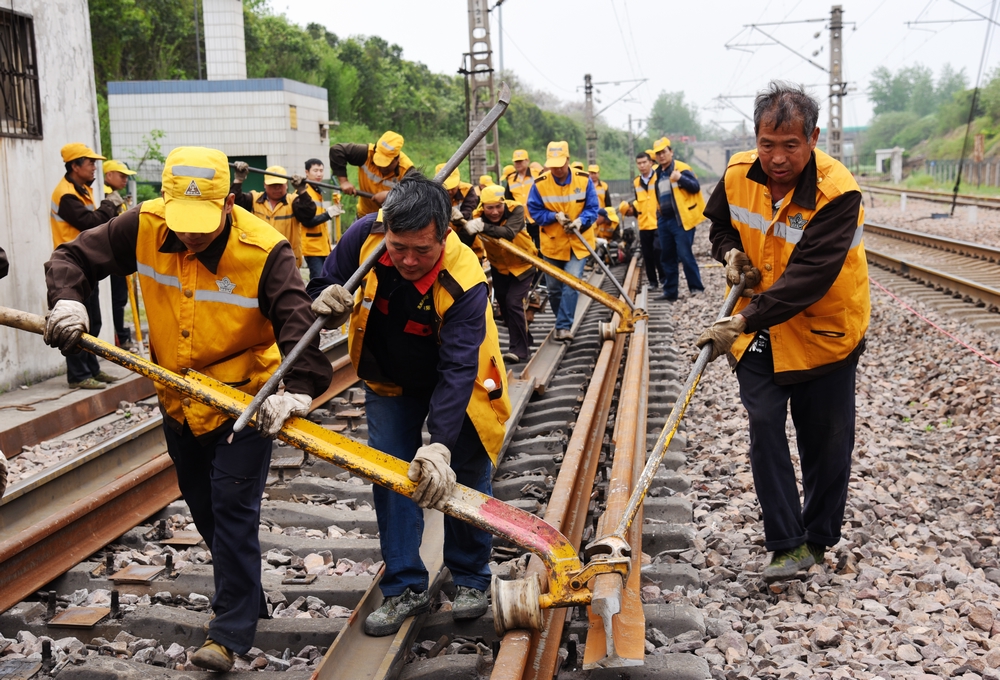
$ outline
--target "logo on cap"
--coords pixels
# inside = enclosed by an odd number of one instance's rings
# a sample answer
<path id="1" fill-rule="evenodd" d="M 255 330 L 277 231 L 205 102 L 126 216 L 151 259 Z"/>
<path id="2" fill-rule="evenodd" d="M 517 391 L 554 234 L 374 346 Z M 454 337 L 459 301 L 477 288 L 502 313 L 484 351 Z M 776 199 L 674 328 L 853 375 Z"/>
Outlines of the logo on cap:
<path id="1" fill-rule="evenodd" d="M 195 180 L 191 180 L 191 181 L 184 193 L 184 195 L 189 196 L 196 196 L 200 197 L 203 195 L 199 189 Z"/>

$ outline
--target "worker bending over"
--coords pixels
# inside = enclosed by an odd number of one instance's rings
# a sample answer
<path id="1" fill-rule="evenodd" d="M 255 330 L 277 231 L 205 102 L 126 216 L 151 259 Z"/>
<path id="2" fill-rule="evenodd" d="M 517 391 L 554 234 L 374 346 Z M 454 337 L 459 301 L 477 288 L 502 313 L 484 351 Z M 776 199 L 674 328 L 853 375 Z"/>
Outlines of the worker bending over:
<path id="1" fill-rule="evenodd" d="M 113 218 L 124 204 L 124 198 L 116 192 L 109 193 L 97 206 L 90 186 L 96 178 L 96 160 L 107 160 L 82 143 L 71 143 L 62 147 L 61 152 L 66 172 L 51 195 L 50 222 L 54 249 L 73 240 L 84 231 L 98 227 Z M 90 353 L 66 352 L 67 378 L 69 388 L 104 389 L 106 384 L 117 379 L 101 370 L 97 357 Z M 80 300 L 86 311 L 88 327 L 94 336 L 99 335 L 102 325 L 97 279 L 88 290 L 88 295 Z"/>
<path id="2" fill-rule="evenodd" d="M 310 273 L 310 279 L 321 275 L 324 262 L 331 251 L 331 241 L 327 223 L 344 212 L 336 199 L 329 208 L 324 208 L 322 195 L 319 189 L 313 182 L 323 182 L 324 162 L 314 158 L 305 162 L 306 176 L 294 175 L 291 181 L 297 193 L 292 203 L 293 214 L 301 226 L 301 239 L 303 256 Z"/>
<path id="3" fill-rule="evenodd" d="M 579 279 L 582 275 L 589 252 L 586 247 L 574 233 L 573 229 L 579 230 L 592 248 L 596 245 L 592 228 L 599 208 L 597 196 L 588 174 L 582 170 L 572 170 L 569 165 L 569 149 L 566 141 L 548 143 L 545 172 L 536 179 L 529 193 L 527 209 L 540 226 L 541 253 L 547 261 Z M 554 340 L 569 341 L 573 338 L 571 329 L 574 319 L 578 293 L 576 289 L 564 285 L 552 276 L 546 276 L 550 304 L 556 316 Z"/>
<path id="4" fill-rule="evenodd" d="M 330 149 L 331 174 L 338 179 L 342 192 L 351 195 L 356 195 L 356 189 L 347 176 L 347 164 L 358 166 L 358 190 L 373 194 L 375 198 L 358 197 L 357 214 L 359 218 L 370 213 L 376 212 L 383 203 L 388 192 L 413 168 L 413 164 L 402 150 L 404 139 L 400 134 L 388 130 L 381 136 L 376 144 L 333 144 Z"/>
<path id="5" fill-rule="evenodd" d="M 723 178 L 713 192 L 705 212 L 711 223 L 712 257 L 726 264 L 727 281 L 733 286 L 745 275 L 745 290 L 732 315 L 711 325 L 697 340 L 698 346 L 712 344 L 712 359 L 726 353 L 735 371 L 749 420 L 750 458 L 756 492 L 761 506 L 766 547 L 774 556 L 763 572 L 765 582 L 786 579 L 824 559 L 825 549 L 839 543 L 849 484 L 855 433 L 855 377 L 870 317 L 868 270 L 863 242 L 864 213 L 861 192 L 849 169 L 817 148 L 819 103 L 797 86 L 774 81 L 755 99 L 754 120 L 757 149 L 733 155 Z M 801 503 L 786 435 L 789 402 L 801 466 L 804 507 Z"/>
<path id="6" fill-rule="evenodd" d="M 485 250 L 491 266 L 493 287 L 502 317 L 509 334 L 509 351 L 503 355 L 505 362 L 511 364 L 526 362 L 530 355 L 530 348 L 533 341 L 525 317 L 524 304 L 533 280 L 535 269 L 529 262 L 493 244 L 485 243 Z M 471 234 L 482 233 L 493 238 L 507 240 L 524 252 L 537 257 L 537 249 L 525 230 L 524 207 L 513 201 L 505 198 L 505 189 L 497 184 L 484 188 L 473 219 L 468 221 L 465 228 Z"/>
<path id="7" fill-rule="evenodd" d="M 249 173 L 249 165 L 242 161 L 235 161 L 234 166 L 234 182 L 230 191 L 235 195 L 236 204 L 270 225 L 291 244 L 297 266 L 301 267 L 303 258 L 302 241 L 302 229 L 292 210 L 292 200 L 287 196 L 288 180 L 277 175 L 287 175 L 287 170 L 281 166 L 273 165 L 265 169 L 265 173 L 272 172 L 279 174 L 265 174 L 263 180 L 265 192 L 254 191 L 242 192 L 242 185 Z"/>
<path id="8" fill-rule="evenodd" d="M 418 484 L 412 499 L 376 485 L 373 493 L 385 570 L 379 585 L 385 600 L 364 622 L 366 634 L 378 636 L 394 634 L 407 617 L 429 611 L 428 574 L 419 554 L 424 520 L 422 508 L 439 507 L 449 499 L 456 481 L 489 495 L 493 464 L 499 451 L 510 411 L 506 377 L 484 273 L 474 254 L 449 229 L 451 201 L 443 186 L 412 172 L 388 196 L 378 221 L 373 213 L 352 224 L 325 265 L 324 276 L 308 283 L 315 313 L 329 315 L 327 327 L 336 328 L 350 320 L 350 357 L 359 377 L 365 381 L 369 446 L 410 462 L 409 478 Z M 459 590 L 451 611 L 455 619 L 476 618 L 487 611 L 486 591 L 490 583 L 491 534 L 447 515 L 444 519 L 444 562 Z M 356 297 L 342 286 L 384 239 L 387 250 L 363 281 Z M 431 442 L 425 446 L 420 432 L 425 420 Z"/>

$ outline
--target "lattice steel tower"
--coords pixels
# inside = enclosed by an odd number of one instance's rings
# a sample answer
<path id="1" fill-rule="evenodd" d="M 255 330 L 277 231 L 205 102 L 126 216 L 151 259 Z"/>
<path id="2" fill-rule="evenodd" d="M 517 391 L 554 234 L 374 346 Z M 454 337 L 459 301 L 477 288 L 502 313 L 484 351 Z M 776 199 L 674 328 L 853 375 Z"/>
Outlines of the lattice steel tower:
<path id="1" fill-rule="evenodd" d="M 831 10 L 830 33 L 830 67 L 829 114 L 827 148 L 827 153 L 836 160 L 843 162 L 843 156 L 842 139 L 843 135 L 842 104 L 847 84 L 843 81 L 842 68 L 842 32 L 843 26 L 841 5 L 834 5 Z"/>
<path id="2" fill-rule="evenodd" d="M 469 132 L 482 120 L 495 103 L 495 93 L 492 62 L 492 55 L 487 0 L 468 0 L 470 53 L 466 54 L 467 66 L 462 70 L 466 76 L 468 108 L 468 128 Z M 475 147 L 469 157 L 472 184 L 476 184 L 479 176 L 491 172 L 499 183 L 501 168 L 497 127 L 493 127 L 482 142 Z"/>

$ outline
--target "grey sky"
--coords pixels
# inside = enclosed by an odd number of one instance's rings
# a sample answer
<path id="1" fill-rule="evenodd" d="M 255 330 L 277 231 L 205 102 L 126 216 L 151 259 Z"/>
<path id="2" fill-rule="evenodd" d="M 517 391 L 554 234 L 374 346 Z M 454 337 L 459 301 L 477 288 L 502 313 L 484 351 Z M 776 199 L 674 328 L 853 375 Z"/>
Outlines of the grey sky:
<path id="1" fill-rule="evenodd" d="M 700 120 L 707 125 L 714 120 L 730 128 L 742 118 L 739 112 L 721 107 L 713 99 L 719 95 L 751 95 L 775 77 L 813 85 L 810 89 L 825 105 L 828 75 L 779 45 L 728 50 L 725 45 L 770 42 L 767 37 L 743 24 L 829 18 L 831 3 L 808 0 L 709 0 L 705 2 L 668 2 L 628 0 L 505 0 L 503 7 L 503 66 L 537 89 L 546 90 L 565 100 L 582 99 L 583 74 L 590 72 L 596 82 L 649 78 L 630 98 L 613 105 L 603 116 L 610 124 L 624 128 L 629 114 L 644 119 L 658 92 L 684 90 L 688 100 L 700 107 Z M 977 0 L 871 0 L 862 2 L 842 0 L 845 22 L 857 22 L 844 31 L 845 77 L 856 90 L 845 102 L 844 125 L 864 125 L 871 117 L 871 105 L 864 93 L 872 71 L 880 65 L 895 69 L 920 62 L 938 73 L 945 62 L 964 69 L 971 84 L 976 77 L 987 25 L 969 10 L 989 15 L 992 2 Z M 272 0 L 272 7 L 302 26 L 315 20 L 339 35 L 375 34 L 402 47 L 406 58 L 425 63 L 435 72 L 455 73 L 467 49 L 467 3 L 463 0 L 388 0 L 361 4 L 344 0 Z M 829 33 L 824 22 L 761 27 L 789 47 L 828 68 Z M 630 84 L 600 86 L 598 110 L 622 95 Z M 491 27 L 496 65 L 499 61 L 499 32 L 494 11 Z M 988 52 L 987 72 L 1000 62 L 1000 45 Z M 751 114 L 751 98 L 730 100 L 745 114 Z M 965 20 L 906 27 L 905 22 L 919 20 Z M 820 123 L 825 127 L 827 112 L 823 110 Z"/>

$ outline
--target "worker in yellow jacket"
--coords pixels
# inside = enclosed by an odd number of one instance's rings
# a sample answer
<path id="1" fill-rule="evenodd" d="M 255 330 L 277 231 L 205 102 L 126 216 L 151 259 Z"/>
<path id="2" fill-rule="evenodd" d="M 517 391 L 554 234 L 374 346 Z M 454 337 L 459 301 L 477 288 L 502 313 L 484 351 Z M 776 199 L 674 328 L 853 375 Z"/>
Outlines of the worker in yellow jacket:
<path id="1" fill-rule="evenodd" d="M 817 148 L 819 104 L 800 87 L 774 82 L 756 98 L 754 121 L 757 149 L 732 155 L 724 177 L 715 188 L 704 213 L 711 221 L 712 256 L 726 265 L 726 279 L 732 286 L 745 276 L 744 293 L 732 315 L 715 323 L 698 338 L 698 346 L 712 345 L 711 358 L 726 354 L 733 365 L 749 420 L 750 460 L 763 520 L 765 546 L 774 556 L 762 575 L 769 582 L 790 578 L 824 559 L 826 549 L 839 543 L 848 492 L 855 430 L 855 375 L 870 317 L 868 270 L 863 242 L 864 213 L 861 192 L 849 169 Z M 800 498 L 785 432 L 789 403 L 801 466 L 804 507 Z"/>
<path id="2" fill-rule="evenodd" d="M 264 192 L 255 191 L 243 192 L 242 186 L 249 172 L 249 167 L 244 161 L 236 161 L 234 165 L 234 180 L 231 191 L 236 197 L 236 204 L 272 226 L 275 230 L 291 244 L 296 260 L 297 266 L 301 267 L 303 261 L 302 238 L 302 228 L 293 211 L 292 198 L 288 196 L 288 180 L 278 175 L 288 175 L 284 167 L 276 165 L 267 167 L 264 172 L 273 172 L 278 174 L 264 174 Z"/>
<path id="3" fill-rule="evenodd" d="M 331 174 L 338 179 L 342 192 L 349 195 L 356 195 L 356 189 L 347 176 L 347 165 L 358 166 L 358 190 L 373 194 L 374 198 L 358 197 L 357 218 L 379 210 L 389 191 L 409 172 L 413 169 L 413 163 L 402 150 L 404 142 L 403 136 L 393 131 L 386 131 L 375 144 L 349 144 L 341 143 L 332 145 L 330 149 L 330 160 Z"/>
<path id="4" fill-rule="evenodd" d="M 653 149 L 658 166 L 656 170 L 657 226 L 660 244 L 662 265 L 665 276 L 660 300 L 672 302 L 678 299 L 679 276 L 678 263 L 682 264 L 690 295 L 696 295 L 704 292 L 699 269 L 692 250 L 696 225 L 703 221 L 705 203 L 698 180 L 690 166 L 679 160 L 675 160 L 670 140 L 664 137 L 655 141 Z"/>
<path id="5" fill-rule="evenodd" d="M 639 174 L 633 179 L 634 189 L 634 199 L 629 202 L 623 201 L 619 207 L 621 215 L 635 217 L 637 222 L 641 252 L 650 291 L 656 290 L 661 282 L 666 281 L 659 245 L 658 220 L 658 203 L 656 189 L 656 173 L 652 156 L 645 150 L 636 155 L 636 164 Z"/>

